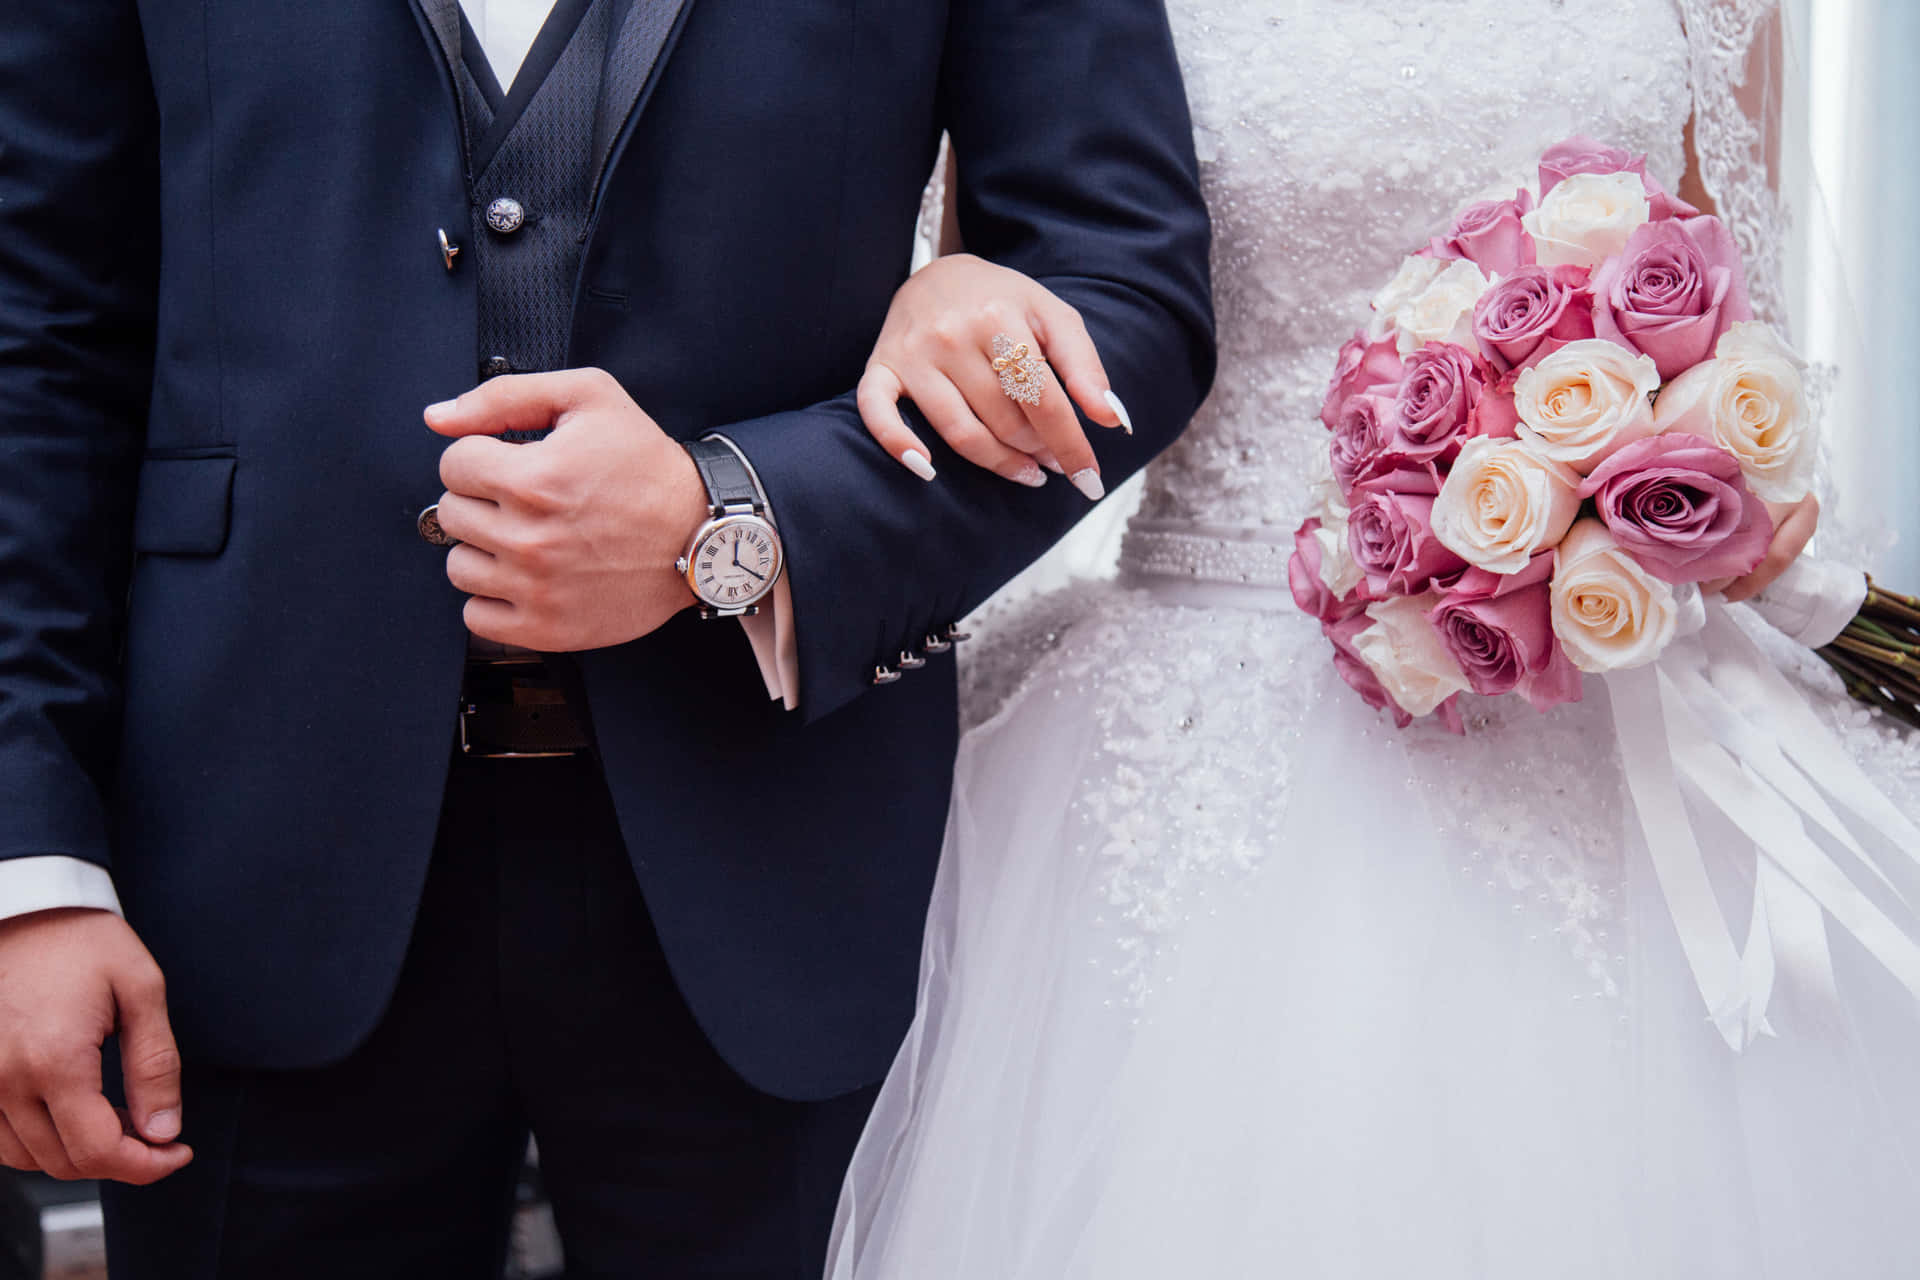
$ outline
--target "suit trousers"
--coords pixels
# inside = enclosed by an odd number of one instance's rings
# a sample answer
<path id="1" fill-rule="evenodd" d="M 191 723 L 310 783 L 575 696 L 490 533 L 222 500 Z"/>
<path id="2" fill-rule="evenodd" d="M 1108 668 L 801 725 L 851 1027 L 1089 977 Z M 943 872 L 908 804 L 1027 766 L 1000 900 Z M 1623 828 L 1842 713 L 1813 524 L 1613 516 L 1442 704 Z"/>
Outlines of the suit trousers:
<path id="1" fill-rule="evenodd" d="M 397 990 L 375 1031 L 344 1061 L 309 1071 L 235 1070 L 187 1062 L 183 1121 L 197 1157 L 186 1170 L 150 1188 L 109 1187 L 106 1200 L 110 1271 L 115 1280 L 492 1279 L 503 1271 L 512 1193 L 529 1131 L 535 1138 L 572 1280 L 698 1277 L 818 1279 L 842 1174 L 874 1097 L 872 1089 L 820 1102 L 790 1102 L 751 1089 L 718 1057 L 679 994 L 649 919 L 594 756 L 455 761 L 422 904 Z"/>

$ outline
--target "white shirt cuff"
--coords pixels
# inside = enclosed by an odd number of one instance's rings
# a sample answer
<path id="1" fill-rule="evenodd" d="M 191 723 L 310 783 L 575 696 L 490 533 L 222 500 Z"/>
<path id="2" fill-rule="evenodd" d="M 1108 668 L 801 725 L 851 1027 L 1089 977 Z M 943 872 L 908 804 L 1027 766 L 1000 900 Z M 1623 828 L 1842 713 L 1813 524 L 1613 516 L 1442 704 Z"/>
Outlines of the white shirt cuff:
<path id="1" fill-rule="evenodd" d="M 787 711 L 797 710 L 799 703 L 799 661 L 789 576 L 783 571 L 766 603 L 757 614 L 739 618 L 752 649 L 770 700 L 781 702 Z M 723 441 L 740 459 L 764 498 L 765 491 L 749 459 L 731 439 L 716 433 L 711 438 Z M 765 517 L 777 528 L 777 520 L 768 497 Z"/>
<path id="2" fill-rule="evenodd" d="M 786 710 L 797 710 L 799 687 L 797 641 L 792 623 L 793 611 L 788 581 L 784 574 L 776 584 L 768 605 L 759 613 L 739 620 L 747 635 L 770 699 L 782 702 Z"/>
<path id="3" fill-rule="evenodd" d="M 124 915 L 109 873 L 99 865 L 66 855 L 42 855 L 0 860 L 0 919 L 8 919 L 38 911 L 65 908 L 103 909 L 117 915 Z"/>

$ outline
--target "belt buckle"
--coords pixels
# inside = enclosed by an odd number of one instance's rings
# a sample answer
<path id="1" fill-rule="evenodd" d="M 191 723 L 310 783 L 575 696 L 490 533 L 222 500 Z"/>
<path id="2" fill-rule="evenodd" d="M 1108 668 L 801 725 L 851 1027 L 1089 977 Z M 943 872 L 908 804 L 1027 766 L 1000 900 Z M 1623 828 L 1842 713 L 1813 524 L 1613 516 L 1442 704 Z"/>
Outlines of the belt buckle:
<path id="1" fill-rule="evenodd" d="M 478 713 L 478 704 L 463 700 L 458 719 L 459 748 L 463 756 L 474 759 L 545 759 L 568 758 L 578 755 L 579 751 L 575 749 L 524 751 L 475 750 L 468 728 L 470 718 Z"/>
<path id="2" fill-rule="evenodd" d="M 521 750 L 485 749 L 469 726 L 481 711 L 481 701 L 463 690 L 458 717 L 458 742 L 461 755 L 474 759 L 546 759 L 569 758 L 580 754 L 580 747 L 557 747 Z M 497 670 L 518 667 L 541 667 L 545 665 L 538 655 L 509 654 L 474 662 L 469 666 Z M 516 706 L 521 702 L 520 690 L 509 680 L 510 698 Z M 549 699 L 534 697 L 530 701 L 544 702 Z"/>

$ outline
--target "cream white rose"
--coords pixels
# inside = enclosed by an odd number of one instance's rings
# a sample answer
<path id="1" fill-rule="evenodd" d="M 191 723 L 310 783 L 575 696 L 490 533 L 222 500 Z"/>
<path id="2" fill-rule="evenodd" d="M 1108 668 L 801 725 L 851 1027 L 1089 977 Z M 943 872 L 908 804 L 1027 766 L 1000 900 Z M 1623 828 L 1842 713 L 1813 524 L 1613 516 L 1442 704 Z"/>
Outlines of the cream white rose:
<path id="1" fill-rule="evenodd" d="M 1416 295 L 1402 305 L 1392 316 L 1397 333 L 1396 344 L 1401 356 L 1409 355 L 1429 341 L 1447 341 L 1473 350 L 1472 317 L 1475 304 L 1491 283 L 1475 264 L 1464 260 L 1456 260 L 1449 263 Z"/>
<path id="2" fill-rule="evenodd" d="M 1716 345 L 1715 357 L 1678 376 L 1660 393 L 1653 416 L 1661 431 L 1684 431 L 1708 437 L 1737 458 L 1747 483 L 1762 500 L 1793 503 L 1806 496 L 1812 482 L 1818 446 L 1806 394 L 1802 363 L 1768 326 L 1757 321 L 1733 324 Z"/>
<path id="3" fill-rule="evenodd" d="M 1319 514 L 1321 525 L 1313 534 L 1320 553 L 1320 578 L 1336 599 L 1344 599 L 1364 578 L 1364 571 L 1351 554 L 1349 539 L 1350 508 L 1336 486 L 1325 495 Z"/>
<path id="4" fill-rule="evenodd" d="M 1372 300 L 1373 314 L 1369 323 L 1368 337 L 1370 341 L 1378 341 L 1390 331 L 1397 313 L 1421 294 L 1446 267 L 1445 261 L 1427 256 L 1410 256 L 1404 260 L 1396 274 Z"/>
<path id="5" fill-rule="evenodd" d="M 1414 717 L 1428 715 L 1449 697 L 1470 687 L 1465 676 L 1426 615 L 1440 602 L 1437 593 L 1429 592 L 1417 597 L 1402 597 L 1369 605 L 1366 613 L 1374 622 L 1354 638 L 1353 647 L 1397 704 Z"/>
<path id="6" fill-rule="evenodd" d="M 1654 360 L 1602 339 L 1575 340 L 1521 373 L 1514 385 L 1519 437 L 1533 445 L 1537 453 L 1586 475 L 1614 452 L 1657 431 L 1649 396 L 1661 386 Z"/>
<path id="7" fill-rule="evenodd" d="M 1524 441 L 1477 438 L 1466 441 L 1431 509 L 1433 531 L 1441 544 L 1476 567 L 1498 574 L 1513 574 L 1526 566 L 1534 554 L 1560 543 L 1580 510 L 1580 475 L 1565 465 L 1540 456 Z"/>
<path id="8" fill-rule="evenodd" d="M 1580 670 L 1597 673 L 1645 665 L 1656 659 L 1676 635 L 1690 601 L 1671 586 L 1647 573 L 1619 546 L 1597 518 L 1578 520 L 1560 545 L 1549 594 L 1552 628 L 1568 657 Z"/>
<path id="9" fill-rule="evenodd" d="M 1623 250 L 1631 233 L 1650 219 L 1650 203 L 1640 176 L 1624 172 L 1609 174 L 1576 174 L 1565 179 L 1552 189 L 1538 207 L 1522 216 L 1522 225 L 1533 237 L 1538 263 L 1543 266 L 1573 265 L 1594 267 Z"/>

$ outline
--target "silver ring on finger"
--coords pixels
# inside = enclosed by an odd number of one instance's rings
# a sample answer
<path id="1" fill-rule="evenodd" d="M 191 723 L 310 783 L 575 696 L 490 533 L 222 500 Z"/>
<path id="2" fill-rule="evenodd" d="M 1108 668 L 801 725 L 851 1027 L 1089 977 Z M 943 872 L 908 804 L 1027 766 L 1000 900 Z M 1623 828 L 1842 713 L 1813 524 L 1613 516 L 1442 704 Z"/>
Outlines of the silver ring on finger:
<path id="1" fill-rule="evenodd" d="M 1032 406 L 1040 403 L 1046 388 L 1046 362 L 1024 342 L 1017 343 L 1003 332 L 992 337 L 990 349 L 992 366 L 998 377 L 1001 389 L 1008 398 L 1023 405 Z"/>

